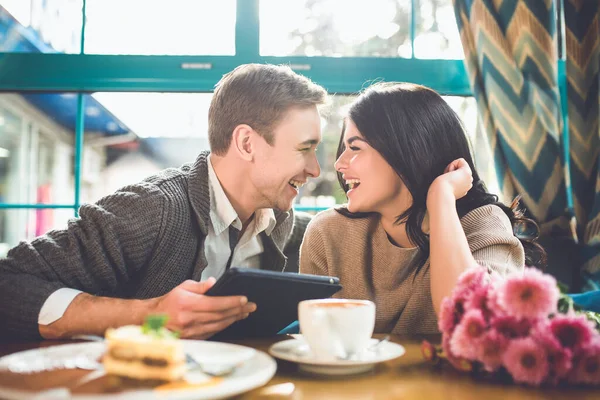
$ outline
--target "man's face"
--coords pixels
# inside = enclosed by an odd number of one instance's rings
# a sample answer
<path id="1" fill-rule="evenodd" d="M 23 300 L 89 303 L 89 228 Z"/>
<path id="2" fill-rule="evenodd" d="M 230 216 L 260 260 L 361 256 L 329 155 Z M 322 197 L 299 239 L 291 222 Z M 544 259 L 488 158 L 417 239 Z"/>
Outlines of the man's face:
<path id="1" fill-rule="evenodd" d="M 281 121 L 274 129 L 274 142 L 271 146 L 263 139 L 258 142 L 255 154 L 255 162 L 250 173 L 250 178 L 257 191 L 259 203 L 266 208 L 272 208 L 285 211 L 291 209 L 294 199 L 297 195 L 299 187 L 306 183 L 308 177 L 317 177 L 320 173 L 320 168 L 316 156 L 316 148 L 321 140 L 320 118 L 316 105 L 305 108 L 293 108 L 289 110 Z"/>

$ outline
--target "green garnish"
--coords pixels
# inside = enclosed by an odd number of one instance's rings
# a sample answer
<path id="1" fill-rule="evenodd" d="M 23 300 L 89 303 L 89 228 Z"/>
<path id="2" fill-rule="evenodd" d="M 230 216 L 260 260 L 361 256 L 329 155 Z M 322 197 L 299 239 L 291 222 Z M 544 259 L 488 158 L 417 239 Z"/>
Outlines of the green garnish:
<path id="1" fill-rule="evenodd" d="M 160 331 L 161 328 L 165 327 L 168 320 L 168 315 L 162 314 L 155 314 L 153 315 L 148 315 L 145 319 L 143 326 L 142 324 L 142 329 L 143 333 L 147 333 L 156 332 Z"/>
<path id="2" fill-rule="evenodd" d="M 172 332 L 166 328 L 166 324 L 168 320 L 168 315 L 162 314 L 155 314 L 153 315 L 148 315 L 145 319 L 144 323 L 142 326 L 142 333 L 149 335 L 155 336 L 157 338 L 179 338 L 179 332 Z"/>

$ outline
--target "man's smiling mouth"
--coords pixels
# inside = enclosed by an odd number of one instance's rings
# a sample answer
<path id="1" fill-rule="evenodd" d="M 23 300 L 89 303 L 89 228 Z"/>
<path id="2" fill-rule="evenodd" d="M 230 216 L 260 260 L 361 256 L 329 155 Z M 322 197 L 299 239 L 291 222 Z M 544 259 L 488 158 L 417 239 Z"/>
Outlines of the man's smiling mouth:
<path id="1" fill-rule="evenodd" d="M 298 190 L 306 183 L 304 182 L 303 182 L 295 180 L 290 180 L 289 183 L 289 185 L 293 187 L 294 189 Z"/>

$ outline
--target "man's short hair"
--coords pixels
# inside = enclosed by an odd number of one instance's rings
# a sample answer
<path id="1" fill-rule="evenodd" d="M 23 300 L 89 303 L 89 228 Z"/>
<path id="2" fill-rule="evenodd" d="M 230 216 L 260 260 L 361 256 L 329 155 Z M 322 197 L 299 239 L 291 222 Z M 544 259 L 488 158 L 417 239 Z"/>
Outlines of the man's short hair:
<path id="1" fill-rule="evenodd" d="M 208 126 L 208 134 L 211 151 L 218 155 L 223 155 L 227 152 L 231 142 L 234 128 L 241 124 L 247 124 L 260 134 L 272 146 L 274 139 L 273 130 L 290 108 L 302 108 L 324 104 L 327 98 L 327 94 L 324 88 L 314 83 L 309 79 L 294 72 L 290 67 L 281 65 L 253 64 L 245 64 L 224 75 L 222 79 L 217 83 L 209 109 Z"/>

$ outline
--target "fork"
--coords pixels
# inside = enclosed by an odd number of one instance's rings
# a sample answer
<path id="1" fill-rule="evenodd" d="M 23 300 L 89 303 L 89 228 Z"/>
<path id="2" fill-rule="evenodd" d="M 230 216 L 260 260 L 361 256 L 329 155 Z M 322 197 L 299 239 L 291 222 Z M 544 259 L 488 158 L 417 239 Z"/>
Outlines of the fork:
<path id="1" fill-rule="evenodd" d="M 207 375 L 214 377 L 219 377 L 228 375 L 235 371 L 242 363 L 205 363 L 197 361 L 193 356 L 186 352 L 186 361 L 188 370 L 198 369 Z"/>

